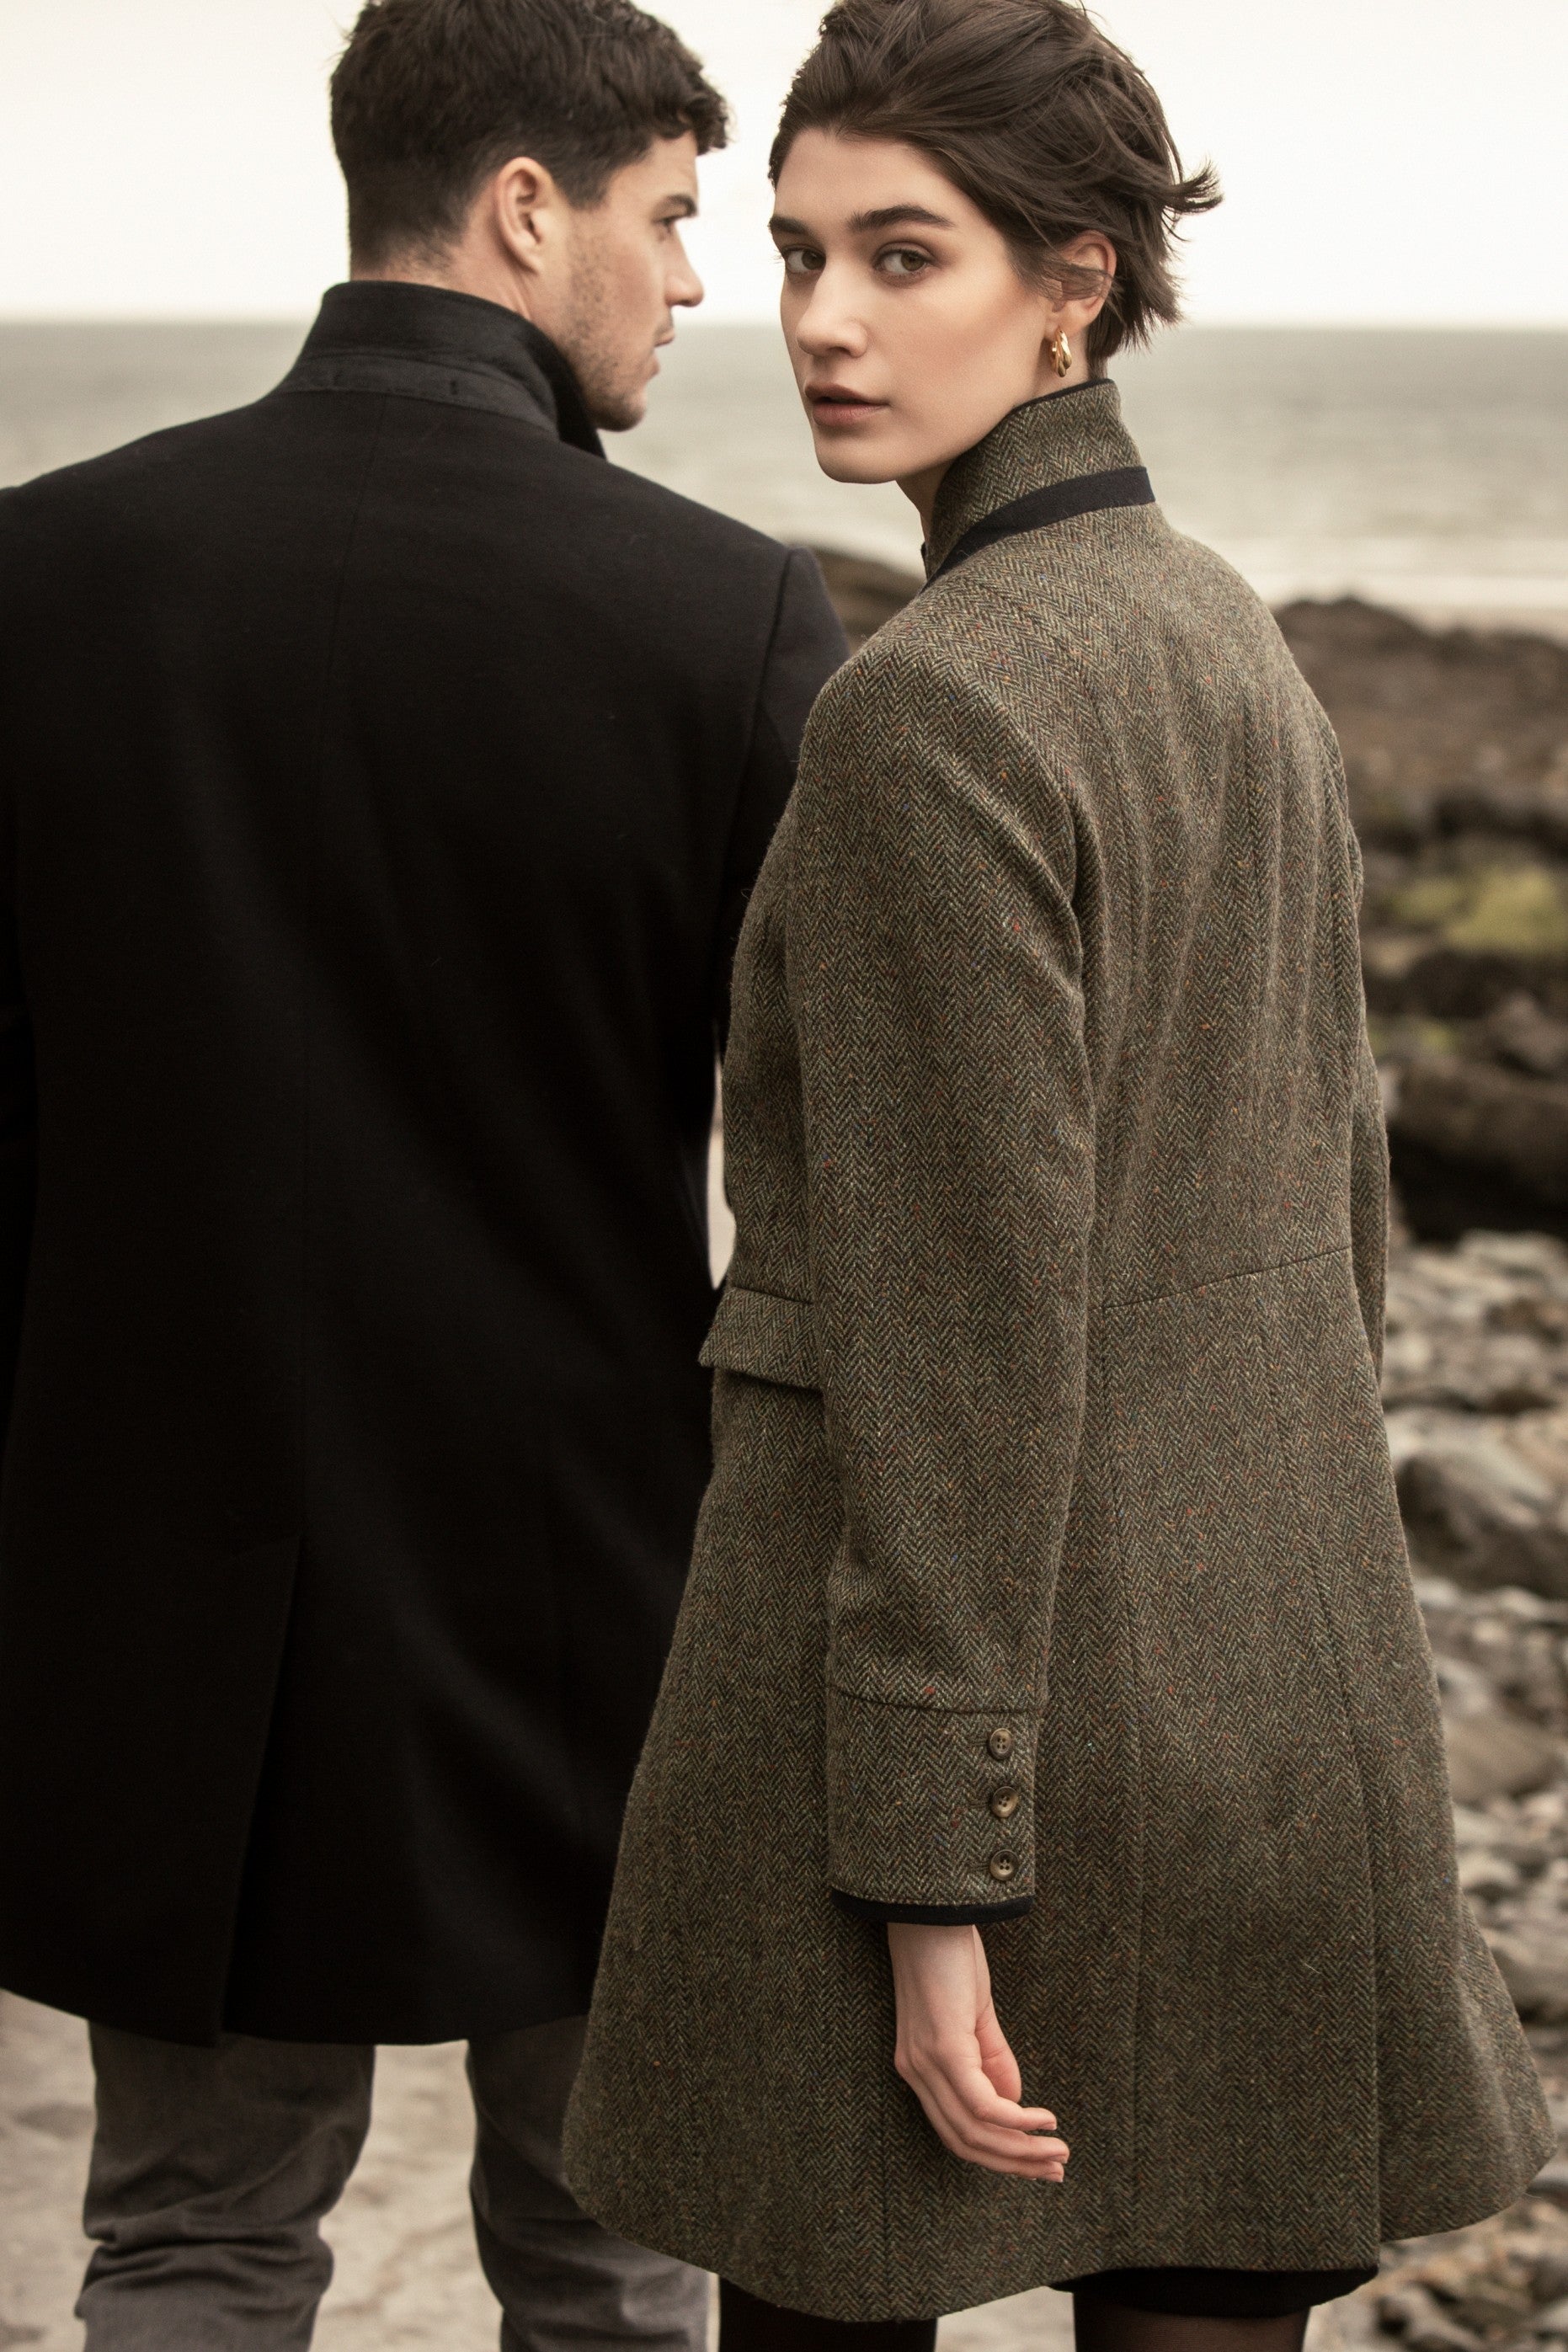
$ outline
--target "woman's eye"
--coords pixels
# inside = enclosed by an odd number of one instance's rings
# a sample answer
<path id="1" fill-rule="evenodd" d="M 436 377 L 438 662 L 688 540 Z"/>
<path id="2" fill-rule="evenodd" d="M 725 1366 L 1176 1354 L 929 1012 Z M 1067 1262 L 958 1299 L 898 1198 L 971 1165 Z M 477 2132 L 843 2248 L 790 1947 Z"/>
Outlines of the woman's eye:
<path id="1" fill-rule="evenodd" d="M 783 250 L 781 255 L 787 276 L 801 278 L 817 274 L 825 264 L 821 254 L 810 248 L 790 248 Z"/>
<path id="2" fill-rule="evenodd" d="M 879 266 L 884 273 L 897 279 L 909 279 L 923 273 L 931 265 L 931 257 L 918 249 L 909 248 L 893 248 L 879 257 Z"/>

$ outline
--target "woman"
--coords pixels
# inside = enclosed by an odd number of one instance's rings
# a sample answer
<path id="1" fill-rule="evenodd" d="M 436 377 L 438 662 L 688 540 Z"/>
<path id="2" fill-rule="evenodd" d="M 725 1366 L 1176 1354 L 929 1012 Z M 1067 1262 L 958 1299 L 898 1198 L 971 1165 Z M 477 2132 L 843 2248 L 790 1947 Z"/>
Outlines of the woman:
<path id="1" fill-rule="evenodd" d="M 1080 2342 L 1299 2347 L 1308 2307 L 1370 2276 L 1381 2242 L 1469 2222 L 1518 2196 L 1552 2145 L 1522 2035 L 1456 1885 L 1443 1747 L 1378 1410 L 1387 1168 L 1356 950 L 1358 863 L 1333 738 L 1265 610 L 1235 573 L 1163 521 L 1102 371 L 1113 352 L 1173 315 L 1173 227 L 1217 199 L 1208 176 L 1184 179 L 1153 92 L 1070 0 L 845 0 L 798 79 L 774 155 L 785 328 L 823 465 L 841 481 L 900 480 L 925 520 L 930 585 L 826 689 L 741 947 L 725 1101 L 738 1255 L 711 1340 L 718 1450 L 686 1606 L 632 1811 L 569 2152 L 574 2186 L 604 2222 L 722 2274 L 727 2345 L 931 2344 L 932 2316 L 1049 2282 L 1075 2286 Z"/>

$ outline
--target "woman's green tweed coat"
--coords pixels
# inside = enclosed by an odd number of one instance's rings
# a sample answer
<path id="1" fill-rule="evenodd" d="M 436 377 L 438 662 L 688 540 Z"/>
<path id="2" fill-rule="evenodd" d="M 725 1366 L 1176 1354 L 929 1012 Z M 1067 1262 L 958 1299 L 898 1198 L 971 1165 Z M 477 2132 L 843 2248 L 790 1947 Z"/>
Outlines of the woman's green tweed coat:
<path id="1" fill-rule="evenodd" d="M 1386 1223 L 1386 1153 L 1359 980 L 1356 855 L 1333 737 L 1266 611 L 1234 572 L 1147 507 L 1089 513 L 991 545 L 938 580 L 827 688 L 742 939 L 725 1095 L 738 1256 L 712 1337 L 717 1463 L 664 1693 L 633 1798 L 567 2159 L 579 2197 L 603 2222 L 782 2304 L 847 2321 L 935 2315 L 1110 2266 L 1331 2268 L 1373 2262 L 1381 2241 L 1468 2222 L 1520 2194 L 1553 2145 L 1525 2042 L 1458 1887 L 1433 1671 L 1411 1587 L 1377 1397 Z M 885 1931 L 833 1902 L 833 1889 L 876 1905 L 1033 1907 L 986 1930 L 999 2010 L 1032 2099 L 1053 2105 L 1075 2150 L 1065 2187 L 994 2177 L 945 2153 L 895 2072 Z M 1138 465 L 1105 383 L 1020 409 L 951 471 L 935 518 L 931 559 L 1036 487 Z"/>

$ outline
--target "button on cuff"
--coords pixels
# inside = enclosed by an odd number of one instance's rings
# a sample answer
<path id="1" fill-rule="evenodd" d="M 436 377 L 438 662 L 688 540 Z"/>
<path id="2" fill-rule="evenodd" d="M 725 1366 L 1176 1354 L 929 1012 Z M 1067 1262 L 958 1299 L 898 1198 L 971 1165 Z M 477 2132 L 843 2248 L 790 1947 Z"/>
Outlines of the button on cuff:
<path id="1" fill-rule="evenodd" d="M 1033 1775 L 1038 1722 L 1036 1709 L 954 1709 L 869 1698 L 830 1682 L 827 1694 L 828 1885 L 854 1898 L 877 1904 L 950 1909 L 994 1906 L 1034 1895 Z"/>

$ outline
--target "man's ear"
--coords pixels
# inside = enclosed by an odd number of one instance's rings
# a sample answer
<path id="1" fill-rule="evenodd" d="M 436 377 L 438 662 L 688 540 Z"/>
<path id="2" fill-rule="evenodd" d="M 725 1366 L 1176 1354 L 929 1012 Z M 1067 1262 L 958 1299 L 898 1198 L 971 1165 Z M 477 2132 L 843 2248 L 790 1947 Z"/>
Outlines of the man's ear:
<path id="1" fill-rule="evenodd" d="M 479 205 L 493 235 L 513 265 L 530 275 L 537 275 L 563 231 L 564 201 L 557 181 L 545 166 L 530 158 L 515 158 L 497 172 L 481 195 Z"/>

